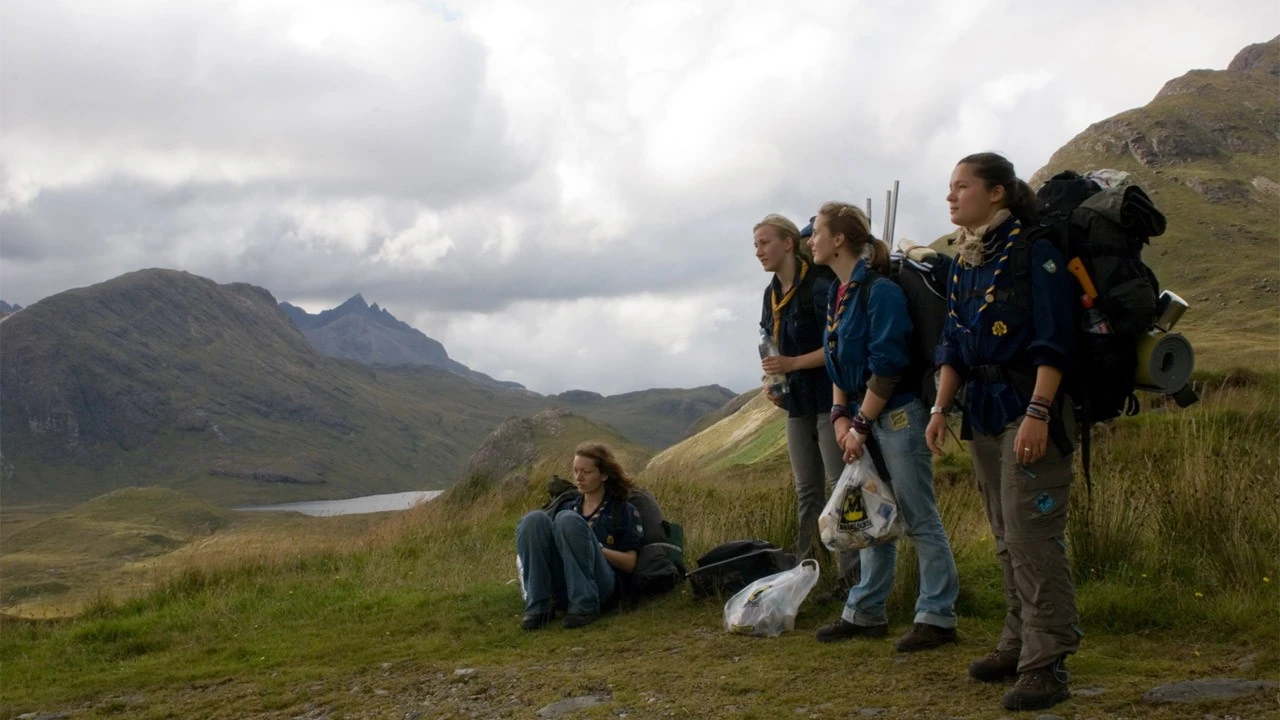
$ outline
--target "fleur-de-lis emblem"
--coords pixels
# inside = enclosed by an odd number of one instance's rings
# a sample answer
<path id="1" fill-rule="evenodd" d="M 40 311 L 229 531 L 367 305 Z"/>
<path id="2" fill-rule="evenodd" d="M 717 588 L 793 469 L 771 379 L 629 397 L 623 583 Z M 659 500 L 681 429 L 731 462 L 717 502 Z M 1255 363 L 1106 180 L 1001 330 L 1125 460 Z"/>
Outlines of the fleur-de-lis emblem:
<path id="1" fill-rule="evenodd" d="M 992 326 L 992 332 L 994 336 L 1001 337 L 1007 334 L 1008 328 L 1003 321 L 996 321 Z"/>

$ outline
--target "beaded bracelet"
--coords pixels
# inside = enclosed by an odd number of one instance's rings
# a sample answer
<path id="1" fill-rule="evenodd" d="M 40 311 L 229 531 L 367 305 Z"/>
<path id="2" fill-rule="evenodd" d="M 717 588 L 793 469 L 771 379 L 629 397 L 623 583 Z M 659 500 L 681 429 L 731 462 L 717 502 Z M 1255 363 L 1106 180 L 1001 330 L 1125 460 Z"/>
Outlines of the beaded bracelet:
<path id="1" fill-rule="evenodd" d="M 852 418 L 852 429 L 856 432 L 862 435 L 870 435 L 871 431 L 871 422 L 860 413 Z"/>
<path id="2" fill-rule="evenodd" d="M 1034 395 L 1031 399 L 1031 404 L 1035 404 L 1040 405 L 1046 408 L 1051 408 L 1053 404 L 1053 400 L 1039 395 Z"/>
<path id="3" fill-rule="evenodd" d="M 1050 413 L 1044 408 L 1036 404 L 1032 404 L 1028 406 L 1025 414 L 1029 417 L 1046 422 L 1046 423 L 1050 421 Z"/>
<path id="4" fill-rule="evenodd" d="M 838 419 L 843 418 L 852 419 L 852 416 L 847 405 L 833 405 L 830 412 L 830 422 L 834 425 Z"/>

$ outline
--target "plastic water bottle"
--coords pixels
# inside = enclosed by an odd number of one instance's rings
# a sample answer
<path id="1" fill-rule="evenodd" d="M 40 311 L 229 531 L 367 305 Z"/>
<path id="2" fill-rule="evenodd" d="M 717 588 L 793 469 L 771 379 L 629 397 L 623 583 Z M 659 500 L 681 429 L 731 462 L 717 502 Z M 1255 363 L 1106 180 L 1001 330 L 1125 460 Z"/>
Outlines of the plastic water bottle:
<path id="1" fill-rule="evenodd" d="M 789 393 L 789 388 L 785 374 L 773 373 L 765 376 L 765 381 L 768 386 L 770 394 L 776 397 Z M 767 357 L 779 356 L 780 352 L 772 337 L 765 328 L 761 326 L 760 331 L 759 353 L 762 360 Z"/>

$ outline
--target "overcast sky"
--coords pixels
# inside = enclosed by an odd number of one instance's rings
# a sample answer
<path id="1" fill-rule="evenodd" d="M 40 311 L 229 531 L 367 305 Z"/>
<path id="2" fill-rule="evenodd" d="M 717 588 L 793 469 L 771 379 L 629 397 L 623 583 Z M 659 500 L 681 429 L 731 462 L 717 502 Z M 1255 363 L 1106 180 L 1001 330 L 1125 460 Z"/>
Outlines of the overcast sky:
<path id="1" fill-rule="evenodd" d="M 0 5 L 0 299 L 21 304 L 146 267 L 176 267 L 223 282 L 248 281 L 315 313 L 359 292 L 443 343 L 454 358 L 480 371 L 548 393 L 578 387 L 604 392 L 717 383 L 741 391 L 759 382 L 755 342 L 765 276 L 753 256 L 751 227 L 768 212 L 783 212 L 801 224 L 825 200 L 873 201 L 877 230 L 887 187 L 902 181 L 896 236 L 929 241 L 949 230 L 943 197 L 953 163 L 970 151 L 999 150 L 1027 177 L 1088 124 L 1148 102 L 1166 81 L 1194 68 L 1224 68 L 1239 49 L 1280 33 L 1280 4 L 1250 0 L 1127 2 L 690 2 L 311 0 L 83 2 L 1 0 Z"/>

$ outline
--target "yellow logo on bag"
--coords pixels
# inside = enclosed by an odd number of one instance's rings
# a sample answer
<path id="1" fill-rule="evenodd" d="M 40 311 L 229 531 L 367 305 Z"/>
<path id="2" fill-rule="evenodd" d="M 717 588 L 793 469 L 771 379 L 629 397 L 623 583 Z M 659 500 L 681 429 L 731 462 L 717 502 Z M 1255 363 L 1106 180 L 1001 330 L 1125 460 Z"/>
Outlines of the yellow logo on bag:
<path id="1" fill-rule="evenodd" d="M 1008 326 L 1002 321 L 996 321 L 992 327 L 992 334 L 998 337 L 1005 336 L 1008 332 Z"/>

